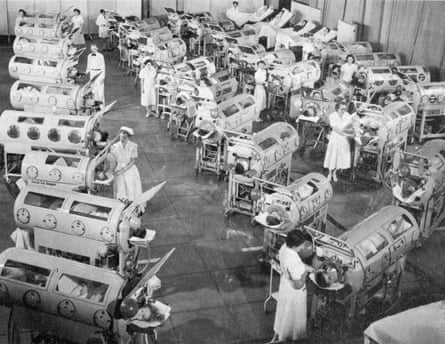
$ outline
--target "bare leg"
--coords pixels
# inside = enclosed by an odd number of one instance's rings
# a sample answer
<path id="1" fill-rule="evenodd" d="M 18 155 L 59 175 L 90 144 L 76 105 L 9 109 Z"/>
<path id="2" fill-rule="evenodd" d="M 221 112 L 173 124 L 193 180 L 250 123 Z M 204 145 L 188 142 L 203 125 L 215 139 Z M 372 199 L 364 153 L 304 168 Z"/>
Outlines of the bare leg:
<path id="1" fill-rule="evenodd" d="M 338 180 L 336 172 L 337 172 L 335 168 L 333 171 L 333 173 L 332 177 L 334 182 L 337 182 Z"/>
<path id="2" fill-rule="evenodd" d="M 332 179 L 332 170 L 329 169 L 329 172 L 327 176 L 328 181 L 331 181 Z"/>

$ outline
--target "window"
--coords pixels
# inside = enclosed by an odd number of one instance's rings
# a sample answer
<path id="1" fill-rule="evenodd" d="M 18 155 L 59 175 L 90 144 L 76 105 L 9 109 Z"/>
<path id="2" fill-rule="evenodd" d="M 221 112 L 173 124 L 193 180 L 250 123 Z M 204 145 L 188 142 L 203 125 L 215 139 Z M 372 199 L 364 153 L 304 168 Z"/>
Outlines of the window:
<path id="1" fill-rule="evenodd" d="M 378 54 L 379 59 L 396 59 L 396 56 L 392 53 L 382 53 Z"/>
<path id="2" fill-rule="evenodd" d="M 236 44 L 238 43 L 237 39 L 228 37 L 226 37 L 226 41 L 230 44 Z"/>
<path id="3" fill-rule="evenodd" d="M 360 243 L 358 245 L 359 250 L 364 254 L 367 260 L 368 260 L 373 257 L 380 251 L 388 245 L 388 243 L 386 239 L 380 234 L 376 233 L 371 236 L 367 238 Z"/>
<path id="4" fill-rule="evenodd" d="M 233 38 L 238 38 L 242 36 L 240 32 L 230 32 L 232 33 L 228 33 L 228 37 L 229 36 Z"/>
<path id="5" fill-rule="evenodd" d="M 391 70 L 387 68 L 373 68 L 371 69 L 374 74 L 391 74 Z"/>
<path id="6" fill-rule="evenodd" d="M 61 156 L 53 155 L 48 155 L 47 160 L 46 158 L 45 164 L 49 165 L 53 165 L 73 167 L 77 168 L 79 164 L 80 160 L 80 158 L 65 157 Z"/>
<path id="7" fill-rule="evenodd" d="M 20 83 L 18 87 L 17 88 L 18 92 L 20 90 L 24 90 L 30 92 L 40 92 L 41 90 L 42 89 L 38 86 L 30 84 L 24 83 Z"/>
<path id="8" fill-rule="evenodd" d="M 248 36 L 256 35 L 256 32 L 253 30 L 247 29 L 249 30 L 244 30 L 243 33 Z"/>
<path id="9" fill-rule="evenodd" d="M 56 287 L 56 291 L 62 294 L 72 297 L 77 298 L 86 299 L 93 302 L 102 303 L 104 302 L 105 296 L 108 290 L 109 286 L 106 284 L 88 279 L 78 277 L 66 274 L 62 274 L 60 278 Z"/>
<path id="10" fill-rule="evenodd" d="M 257 144 L 264 150 L 268 149 L 273 146 L 277 144 L 279 144 L 278 143 L 275 138 L 270 137 L 259 143 Z"/>
<path id="11" fill-rule="evenodd" d="M 223 109 L 222 110 L 222 111 L 226 117 L 229 117 L 239 112 L 239 111 L 238 107 L 234 104 L 230 105 L 230 106 Z"/>
<path id="12" fill-rule="evenodd" d="M 53 210 L 57 210 L 61 208 L 65 200 L 64 198 L 48 195 L 38 193 L 34 192 L 29 192 L 26 196 L 24 200 L 24 204 L 32 206 L 37 207 Z"/>
<path id="13" fill-rule="evenodd" d="M 107 221 L 110 213 L 111 213 L 111 208 L 96 205 L 77 201 L 74 201 L 70 209 L 70 214 L 73 214 L 103 221 Z"/>
<path id="14" fill-rule="evenodd" d="M 395 219 L 385 226 L 385 229 L 389 232 L 393 239 L 396 239 L 413 227 L 413 225 L 411 221 L 407 216 L 403 214 L 398 218 Z"/>
<path id="15" fill-rule="evenodd" d="M 31 58 L 29 58 L 21 56 L 16 56 L 14 62 L 16 63 L 29 64 L 33 64 L 33 61 L 35 61 Z"/>
<path id="16" fill-rule="evenodd" d="M 49 87 L 48 86 L 46 94 L 61 95 L 70 95 L 72 91 L 72 89 L 71 88 L 55 87 Z"/>
<path id="17" fill-rule="evenodd" d="M 19 116 L 17 122 L 20 123 L 37 124 L 43 124 L 44 120 L 44 118 L 42 117 L 33 117 Z"/>
<path id="18" fill-rule="evenodd" d="M 410 114 L 412 114 L 412 110 L 408 105 L 405 105 L 401 106 L 401 107 L 397 109 L 397 112 L 403 116 Z"/>
<path id="19" fill-rule="evenodd" d="M 255 54 L 254 50 L 251 47 L 239 46 L 238 47 L 241 53 L 250 54 Z"/>
<path id="20" fill-rule="evenodd" d="M 239 104 L 243 107 L 241 108 L 245 109 L 253 105 L 254 105 L 254 100 L 250 97 L 240 101 Z"/>
<path id="21" fill-rule="evenodd" d="M 61 127 L 66 127 L 81 128 L 85 125 L 85 121 L 76 121 L 69 119 L 60 119 L 58 125 Z"/>
<path id="22" fill-rule="evenodd" d="M 399 67 L 399 71 L 402 73 L 417 73 L 417 69 L 415 68 L 403 67 Z"/>
<path id="23" fill-rule="evenodd" d="M 359 55 L 355 55 L 357 61 L 361 61 L 374 60 L 374 56 L 371 54 L 357 54 Z"/>
<path id="24" fill-rule="evenodd" d="M 45 288 L 47 284 L 48 278 L 50 274 L 50 270 L 41 267 L 11 260 L 8 259 L 1 272 L 1 276 L 5 277 L 9 279 L 15 280 L 36 286 L 40 287 Z"/>

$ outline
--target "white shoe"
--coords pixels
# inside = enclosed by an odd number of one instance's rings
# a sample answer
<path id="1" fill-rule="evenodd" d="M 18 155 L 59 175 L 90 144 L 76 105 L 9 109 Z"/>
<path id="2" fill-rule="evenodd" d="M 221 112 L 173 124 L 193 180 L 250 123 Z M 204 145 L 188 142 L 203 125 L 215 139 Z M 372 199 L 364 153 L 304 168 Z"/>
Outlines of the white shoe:
<path id="1" fill-rule="evenodd" d="M 333 177 L 333 181 L 336 182 L 338 181 L 337 175 L 334 173 L 332 179 Z"/>
<path id="2" fill-rule="evenodd" d="M 145 116 L 147 118 L 151 116 L 151 113 L 149 112 L 147 112 Z"/>

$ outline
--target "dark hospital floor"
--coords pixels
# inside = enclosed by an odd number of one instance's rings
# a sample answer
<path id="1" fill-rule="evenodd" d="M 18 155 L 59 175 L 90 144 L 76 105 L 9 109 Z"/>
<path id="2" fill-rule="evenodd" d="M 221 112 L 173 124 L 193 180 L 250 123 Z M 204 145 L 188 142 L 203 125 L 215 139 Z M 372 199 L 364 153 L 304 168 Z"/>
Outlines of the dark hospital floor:
<path id="1" fill-rule="evenodd" d="M 252 226 L 248 217 L 237 214 L 225 219 L 222 211 L 227 187 L 226 183 L 209 174 L 196 176 L 194 168 L 195 151 L 193 145 L 171 140 L 166 129 L 166 121 L 152 117 L 147 119 L 143 108 L 139 105 L 140 90 L 133 85 L 134 78 L 118 68 L 118 52 L 105 52 L 107 68 L 105 87 L 106 102 L 117 100 L 117 104 L 104 118 L 103 127 L 113 136 L 122 124 L 134 128 L 136 134 L 134 138 L 139 147 L 139 157 L 137 163 L 143 179 L 143 188 L 147 189 L 163 181 L 167 181 L 166 186 L 149 204 L 144 217 L 147 227 L 157 231 L 156 237 L 152 244 L 154 257 L 159 257 L 175 246 L 176 251 L 158 275 L 162 281 L 162 288 L 156 297 L 172 306 L 172 314 L 167 324 L 158 330 L 160 344 L 193 343 L 266 343 L 271 339 L 274 313 L 264 314 L 263 303 L 267 295 L 270 274 L 262 268 L 257 260 L 258 252 L 255 248 L 261 245 L 263 230 L 259 225 Z M 402 287 L 403 296 L 401 304 L 394 308 L 393 312 L 445 298 L 445 293 L 441 286 L 445 286 L 445 232 L 436 232 L 424 246 L 414 251 L 409 257 L 410 271 L 403 276 Z M 369 186 L 354 185 L 344 180 L 334 184 L 334 197 L 329 209 L 329 214 L 344 226 L 349 228 L 385 205 L 390 203 L 390 193 L 384 188 L 377 189 Z M 305 343 L 362 343 L 362 330 L 372 321 L 368 318 L 360 318 L 350 329 L 342 322 L 327 325 L 313 332 Z M 9 237 L 14 228 L 12 212 L 14 201 L 3 184 L 0 184 L 0 215 L 0 251 L 14 245 Z M 0 47 L 0 111 L 10 108 L 9 91 L 13 81 L 8 75 L 7 65 L 12 53 L 9 47 Z M 292 168 L 296 176 L 312 171 L 321 171 L 321 158 L 312 158 L 308 153 L 303 156 L 295 154 Z M 0 308 L 0 343 L 6 343 L 8 309 Z M 341 234 L 339 230 L 329 225 L 326 231 L 335 235 Z M 81 69 L 85 67 L 86 55 L 81 58 Z"/>

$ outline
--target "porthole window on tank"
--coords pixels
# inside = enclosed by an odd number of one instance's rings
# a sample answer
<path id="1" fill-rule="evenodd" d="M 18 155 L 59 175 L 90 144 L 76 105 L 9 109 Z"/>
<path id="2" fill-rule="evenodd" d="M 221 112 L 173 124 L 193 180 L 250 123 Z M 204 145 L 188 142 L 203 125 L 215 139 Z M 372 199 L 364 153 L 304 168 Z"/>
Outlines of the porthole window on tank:
<path id="1" fill-rule="evenodd" d="M 40 132 L 38 128 L 36 127 L 30 127 L 27 134 L 28 136 L 31 140 L 35 140 L 39 139 L 40 135 Z"/>
<path id="2" fill-rule="evenodd" d="M 80 143 L 81 139 L 80 131 L 74 130 L 70 132 L 68 136 L 68 140 L 72 143 L 76 143 L 74 144 Z"/>
<path id="3" fill-rule="evenodd" d="M 7 133 L 9 137 L 14 138 L 18 138 L 20 134 L 20 133 L 19 129 L 17 125 L 11 125 L 8 130 Z"/>
<path id="4" fill-rule="evenodd" d="M 61 136 L 58 130 L 54 128 L 52 129 L 50 129 L 48 133 L 48 139 L 51 141 L 56 142 L 60 141 L 61 137 Z"/>

